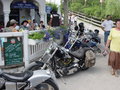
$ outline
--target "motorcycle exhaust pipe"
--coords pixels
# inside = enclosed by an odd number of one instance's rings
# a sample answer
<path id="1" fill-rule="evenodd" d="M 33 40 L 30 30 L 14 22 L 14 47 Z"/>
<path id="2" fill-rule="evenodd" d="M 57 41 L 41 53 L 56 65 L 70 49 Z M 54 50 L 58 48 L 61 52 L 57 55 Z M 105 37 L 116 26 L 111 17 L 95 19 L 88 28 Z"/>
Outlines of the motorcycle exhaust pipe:
<path id="1" fill-rule="evenodd" d="M 79 64 L 75 63 L 73 65 L 67 68 L 69 70 L 75 68 L 79 68 Z"/>
<path id="2" fill-rule="evenodd" d="M 72 74 L 77 71 L 78 71 L 79 65 L 80 64 L 74 63 L 76 64 L 71 65 L 73 66 L 67 67 L 67 70 L 66 68 L 64 72 L 63 70 L 64 73 L 68 75 Z"/>

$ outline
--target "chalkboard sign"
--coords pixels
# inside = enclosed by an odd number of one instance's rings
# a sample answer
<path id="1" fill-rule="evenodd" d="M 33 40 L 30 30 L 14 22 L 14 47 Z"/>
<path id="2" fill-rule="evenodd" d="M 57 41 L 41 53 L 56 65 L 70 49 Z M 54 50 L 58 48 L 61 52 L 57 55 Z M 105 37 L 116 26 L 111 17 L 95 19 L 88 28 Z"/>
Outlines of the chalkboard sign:
<path id="1" fill-rule="evenodd" d="M 4 52 L 5 66 L 15 65 L 18 64 L 22 64 L 23 62 L 23 47 L 22 40 L 20 38 L 16 37 L 10 37 L 12 38 L 7 38 L 7 42 L 5 42 L 3 43 L 4 47 Z"/>

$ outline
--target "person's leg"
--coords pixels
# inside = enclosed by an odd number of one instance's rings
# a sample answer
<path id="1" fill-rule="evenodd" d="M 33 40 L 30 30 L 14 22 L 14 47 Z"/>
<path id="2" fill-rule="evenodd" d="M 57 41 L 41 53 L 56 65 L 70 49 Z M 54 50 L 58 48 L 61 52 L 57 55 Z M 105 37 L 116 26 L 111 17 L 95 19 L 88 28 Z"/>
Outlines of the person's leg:
<path id="1" fill-rule="evenodd" d="M 106 32 L 104 32 L 104 42 L 105 46 L 106 44 L 107 39 Z"/>
<path id="2" fill-rule="evenodd" d="M 118 70 L 115 70 L 115 76 L 118 77 Z"/>
<path id="3" fill-rule="evenodd" d="M 115 75 L 115 71 L 112 67 L 111 69 L 111 74 L 114 75 Z"/>
<path id="4" fill-rule="evenodd" d="M 104 40 L 105 46 L 110 32 L 109 31 L 105 31 L 104 34 Z"/>
<path id="5" fill-rule="evenodd" d="M 118 77 L 118 70 L 112 68 L 111 73 L 113 75 L 115 75 L 115 77 Z"/>

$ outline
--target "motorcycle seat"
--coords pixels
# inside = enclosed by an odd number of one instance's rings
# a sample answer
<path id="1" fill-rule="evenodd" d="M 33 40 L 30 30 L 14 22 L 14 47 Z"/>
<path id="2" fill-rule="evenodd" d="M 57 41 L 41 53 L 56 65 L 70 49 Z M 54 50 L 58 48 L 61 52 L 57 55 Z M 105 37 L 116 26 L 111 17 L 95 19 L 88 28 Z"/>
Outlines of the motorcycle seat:
<path id="1" fill-rule="evenodd" d="M 74 57 L 78 59 L 84 59 L 85 57 L 85 52 L 88 50 L 90 50 L 90 48 L 86 47 L 82 48 L 81 48 L 75 51 L 69 51 L 69 54 Z"/>
<path id="2" fill-rule="evenodd" d="M 28 80 L 33 74 L 33 72 L 31 71 L 26 71 L 22 73 L 6 73 L 4 72 L 0 75 L 8 81 L 13 82 L 24 82 Z"/>
<path id="3" fill-rule="evenodd" d="M 24 71 L 28 71 L 31 70 L 31 71 L 35 70 L 40 69 L 40 66 L 41 68 L 44 64 L 44 63 L 40 61 L 37 61 L 30 63 L 31 64 L 27 67 L 26 67 Z M 42 59 L 43 59 L 43 58 L 42 57 Z"/>
<path id="4" fill-rule="evenodd" d="M 83 49 L 79 49 L 75 51 L 69 51 L 69 54 L 74 57 L 78 59 L 80 59 L 84 58 L 84 54 L 85 50 Z"/>

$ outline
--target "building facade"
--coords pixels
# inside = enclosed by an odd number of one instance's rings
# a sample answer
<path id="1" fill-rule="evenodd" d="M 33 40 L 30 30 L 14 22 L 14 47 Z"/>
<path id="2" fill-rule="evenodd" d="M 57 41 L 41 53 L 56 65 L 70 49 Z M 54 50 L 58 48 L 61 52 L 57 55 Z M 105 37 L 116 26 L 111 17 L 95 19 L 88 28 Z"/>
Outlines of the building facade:
<path id="1" fill-rule="evenodd" d="M 45 22 L 46 25 L 46 6 L 45 2 L 46 4 L 45 0 L 0 0 L 0 22 L 4 22 L 4 26 L 6 25 L 9 20 L 14 19 L 18 21 L 20 25 L 22 21 L 25 20 L 31 20 L 35 19 L 38 24 L 40 21 L 41 20 Z"/>

